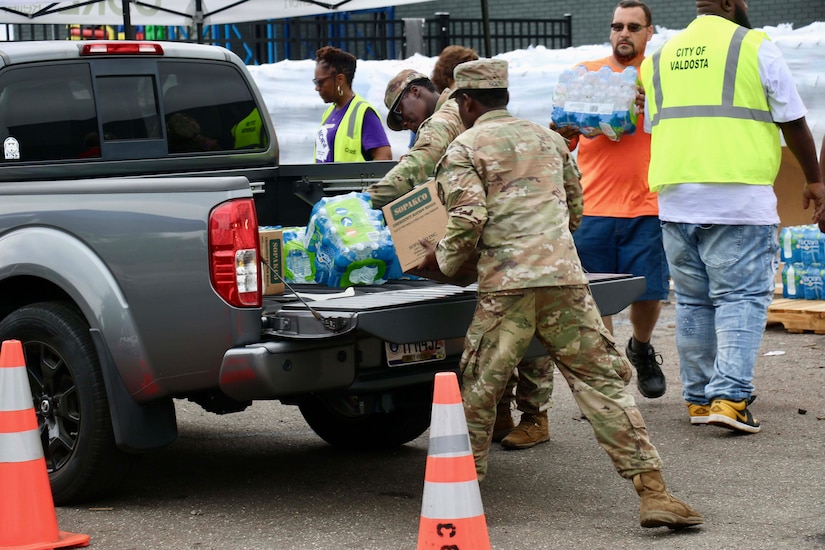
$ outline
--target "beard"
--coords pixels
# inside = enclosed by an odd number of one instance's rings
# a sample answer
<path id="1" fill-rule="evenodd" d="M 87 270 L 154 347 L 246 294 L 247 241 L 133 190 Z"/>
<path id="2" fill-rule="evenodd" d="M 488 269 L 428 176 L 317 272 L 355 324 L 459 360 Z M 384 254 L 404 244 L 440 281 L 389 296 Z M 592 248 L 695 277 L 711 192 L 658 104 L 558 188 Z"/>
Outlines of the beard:
<path id="1" fill-rule="evenodd" d="M 615 58 L 622 63 L 626 63 L 630 61 L 636 57 L 636 50 L 635 46 L 631 43 L 622 43 L 616 45 L 613 49 L 613 53 Z"/>
<path id="2" fill-rule="evenodd" d="M 748 29 L 752 29 L 752 26 L 749 20 L 747 12 L 745 9 L 736 4 L 734 14 L 734 22 L 743 27 Z"/>

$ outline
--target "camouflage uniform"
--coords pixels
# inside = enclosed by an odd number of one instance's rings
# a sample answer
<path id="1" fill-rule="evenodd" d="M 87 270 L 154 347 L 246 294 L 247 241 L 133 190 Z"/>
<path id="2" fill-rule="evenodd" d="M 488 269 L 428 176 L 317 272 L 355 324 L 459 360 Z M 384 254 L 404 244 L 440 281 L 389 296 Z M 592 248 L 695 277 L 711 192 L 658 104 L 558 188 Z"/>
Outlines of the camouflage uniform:
<path id="1" fill-rule="evenodd" d="M 378 208 L 405 194 L 431 177 L 437 163 L 446 150 L 449 143 L 465 129 L 458 114 L 458 107 L 454 99 L 448 99 L 452 90 L 446 89 L 441 95 L 436 106 L 436 111 L 420 125 L 413 148 L 400 159 L 398 164 L 380 180 L 367 188 L 372 200 L 373 207 Z"/>
<path id="2" fill-rule="evenodd" d="M 379 208 L 408 192 L 431 177 L 438 162 L 446 151 L 448 146 L 465 128 L 459 115 L 457 102 L 449 97 L 453 90 L 445 89 L 440 95 L 432 115 L 422 122 L 416 134 L 416 139 L 411 150 L 399 160 L 398 164 L 380 180 L 367 188 L 374 208 Z M 516 391 L 516 403 L 520 411 L 534 414 L 552 407 L 553 377 L 553 364 L 549 358 L 528 359 L 518 365 L 519 377 L 513 376 L 509 384 L 507 404 L 512 400 L 513 387 Z M 392 130 L 401 131 L 403 127 L 393 113 L 402 94 L 409 85 L 427 76 L 406 68 L 389 82 L 385 95 L 385 104 L 388 109 L 387 124 Z"/>
<path id="3" fill-rule="evenodd" d="M 509 377 L 535 334 L 539 337 L 567 381 L 583 414 L 587 417 L 601 446 L 606 450 L 620 475 L 629 479 L 639 473 L 661 469 L 661 459 L 649 439 L 642 417 L 625 385 L 631 377 L 631 367 L 602 322 L 577 255 L 571 232 L 581 218 L 583 207 L 579 171 L 561 136 L 530 121 L 513 118 L 505 108 L 485 113 L 450 145 L 435 174 L 449 215 L 447 232 L 435 250 L 440 269 L 449 277 L 478 249 L 480 253 L 478 264 L 478 304 L 466 338 L 461 364 L 463 380 L 462 394 L 479 480 L 485 476 L 497 404 Z"/>

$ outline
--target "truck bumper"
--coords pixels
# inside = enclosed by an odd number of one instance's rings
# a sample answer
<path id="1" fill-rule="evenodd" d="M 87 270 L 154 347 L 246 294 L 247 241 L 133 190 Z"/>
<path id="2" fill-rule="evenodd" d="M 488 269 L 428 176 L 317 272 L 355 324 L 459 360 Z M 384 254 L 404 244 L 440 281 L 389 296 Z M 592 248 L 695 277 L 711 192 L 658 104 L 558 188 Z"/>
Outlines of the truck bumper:
<path id="1" fill-rule="evenodd" d="M 220 372 L 220 387 L 225 394 L 240 401 L 271 398 L 315 391 L 321 391 L 348 387 L 354 381 L 356 373 L 356 344 L 350 339 L 344 342 L 336 341 L 273 341 L 254 344 L 241 348 L 230 349 L 224 356 Z"/>

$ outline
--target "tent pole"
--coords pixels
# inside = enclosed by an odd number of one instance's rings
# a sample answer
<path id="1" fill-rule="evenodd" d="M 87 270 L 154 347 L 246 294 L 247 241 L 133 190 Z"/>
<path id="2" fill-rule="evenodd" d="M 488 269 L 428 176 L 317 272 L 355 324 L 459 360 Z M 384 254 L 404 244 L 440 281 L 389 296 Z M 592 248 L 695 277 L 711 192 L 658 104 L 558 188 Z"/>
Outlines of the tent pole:
<path id="1" fill-rule="evenodd" d="M 203 20 L 204 22 L 202 0 L 195 0 L 195 12 L 194 17 L 195 27 L 195 31 L 197 35 L 197 40 L 195 41 L 199 44 L 203 42 Z"/>
<path id="2" fill-rule="evenodd" d="M 482 22 L 484 29 L 485 56 L 489 58 L 492 54 L 489 17 L 488 8 L 488 4 L 487 0 L 481 0 Z"/>
<path id="3" fill-rule="evenodd" d="M 126 40 L 133 40 L 135 36 L 134 30 L 131 24 L 130 4 L 130 0 L 122 0 L 123 18 L 124 36 Z"/>

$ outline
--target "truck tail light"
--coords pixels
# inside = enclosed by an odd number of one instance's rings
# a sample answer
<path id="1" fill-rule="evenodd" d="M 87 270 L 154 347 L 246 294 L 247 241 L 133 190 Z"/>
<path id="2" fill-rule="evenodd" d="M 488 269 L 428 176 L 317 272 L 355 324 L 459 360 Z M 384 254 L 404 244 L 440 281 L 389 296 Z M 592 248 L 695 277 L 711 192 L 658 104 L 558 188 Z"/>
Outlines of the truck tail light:
<path id="1" fill-rule="evenodd" d="M 161 45 L 157 43 L 145 42 L 90 42 L 82 46 L 81 51 L 81 56 L 117 54 L 131 55 L 138 54 L 163 55 L 164 51 Z"/>
<path id="2" fill-rule="evenodd" d="M 209 221 L 209 235 L 210 273 L 212 284 L 217 293 L 229 304 L 238 307 L 261 307 L 262 303 L 258 225 L 253 199 L 235 199 L 221 204 L 211 211 Z"/>

